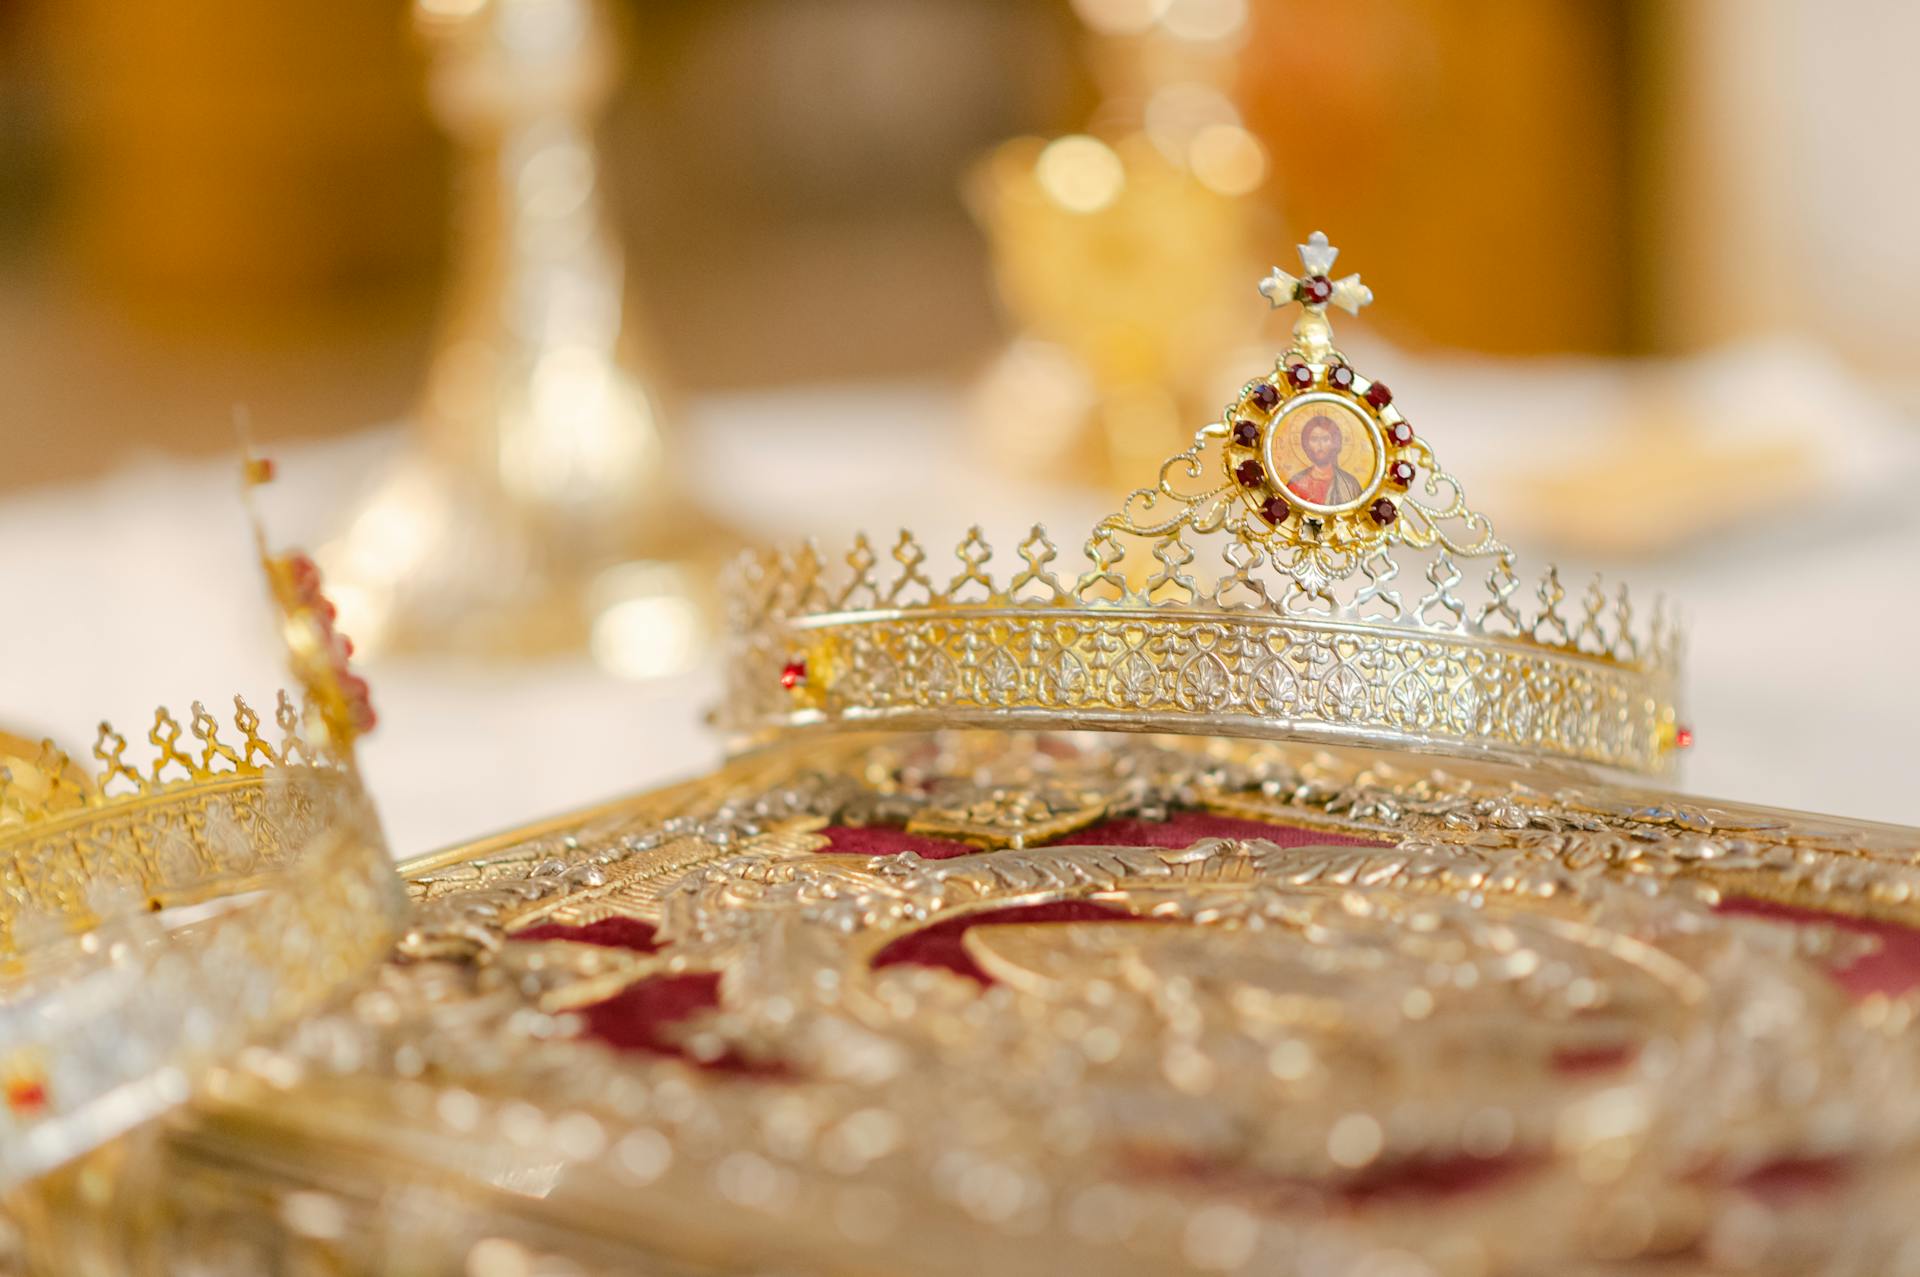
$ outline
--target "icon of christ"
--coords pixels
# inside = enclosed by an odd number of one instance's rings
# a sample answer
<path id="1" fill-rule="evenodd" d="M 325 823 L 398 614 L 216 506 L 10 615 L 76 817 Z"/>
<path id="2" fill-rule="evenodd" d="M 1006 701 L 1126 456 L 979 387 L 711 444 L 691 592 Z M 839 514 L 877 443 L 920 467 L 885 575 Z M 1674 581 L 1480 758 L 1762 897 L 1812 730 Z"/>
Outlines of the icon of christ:
<path id="1" fill-rule="evenodd" d="M 1301 429 L 1300 447 L 1310 464 L 1294 473 L 1287 481 L 1287 487 L 1302 500 L 1321 506 L 1339 506 L 1357 499 L 1361 492 L 1361 482 L 1338 464 L 1344 441 L 1342 429 L 1332 417 L 1322 414 L 1311 417 Z"/>

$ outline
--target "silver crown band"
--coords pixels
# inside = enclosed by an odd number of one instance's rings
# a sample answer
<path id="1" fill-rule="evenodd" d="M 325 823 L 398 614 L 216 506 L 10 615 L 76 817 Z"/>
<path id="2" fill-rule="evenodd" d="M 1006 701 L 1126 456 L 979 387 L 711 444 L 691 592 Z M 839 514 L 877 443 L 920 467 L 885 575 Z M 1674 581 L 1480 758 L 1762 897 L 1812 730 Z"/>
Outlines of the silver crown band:
<path id="1" fill-rule="evenodd" d="M 919 548 L 903 536 L 903 579 L 876 584 L 864 540 L 848 558 L 853 577 L 825 580 L 817 556 L 753 555 L 739 564 L 735 652 L 718 724 L 747 747 L 781 731 L 830 727 L 1018 727 L 1187 733 L 1370 746 L 1522 763 L 1555 760 L 1639 773 L 1659 773 L 1671 762 L 1675 717 L 1671 692 L 1674 638 L 1664 625 L 1635 636 L 1623 597 L 1610 604 L 1596 585 L 1576 623 L 1560 617 L 1557 578 L 1548 574 L 1538 615 L 1493 610 L 1444 626 L 1419 623 L 1417 604 L 1398 619 L 1288 615 L 1272 607 L 1232 609 L 1202 599 L 1186 607 L 1151 603 L 1140 593 L 1123 603 L 1097 603 L 1040 567 L 1003 589 L 985 582 L 977 532 L 959 550 L 964 572 L 944 590 L 926 585 Z M 1038 529 L 1022 549 L 1031 564 L 1052 554 Z M 912 602 L 893 603 L 912 584 Z M 1493 628 L 1510 614 L 1508 634 Z"/>
<path id="2" fill-rule="evenodd" d="M 16 824 L 0 823 L 0 964 L 8 973 L 0 992 L 0 1191 L 60 1166 L 182 1102 L 208 1069 L 323 1004 L 375 967 L 398 936 L 405 897 L 359 780 L 341 766 L 271 753 L 264 767 L 248 756 L 232 766 Z M 210 914 L 169 925 L 157 910 L 192 905 Z"/>

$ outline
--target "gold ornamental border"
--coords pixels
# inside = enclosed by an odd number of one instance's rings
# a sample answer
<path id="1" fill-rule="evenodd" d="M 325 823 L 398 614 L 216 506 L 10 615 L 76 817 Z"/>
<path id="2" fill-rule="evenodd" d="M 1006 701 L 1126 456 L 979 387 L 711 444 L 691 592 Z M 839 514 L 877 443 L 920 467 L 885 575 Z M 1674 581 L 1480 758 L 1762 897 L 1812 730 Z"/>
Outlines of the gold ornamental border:
<path id="1" fill-rule="evenodd" d="M 232 771 L 196 775 L 0 829 L 0 1190 L 47 1172 L 175 1106 L 199 1084 L 208 1067 L 319 1007 L 374 969 L 399 936 L 406 908 L 403 889 L 358 776 L 333 763 L 288 762 L 275 753 L 264 766 L 245 760 Z M 160 917 L 170 908 L 201 912 Z"/>
<path id="2" fill-rule="evenodd" d="M 810 616 L 759 633 L 735 671 L 721 725 L 752 742 L 773 730 L 830 726 L 899 728 L 970 727 L 1163 732 L 1381 747 L 1519 762 L 1561 760 L 1637 773 L 1660 773 L 1670 762 L 1675 713 L 1666 677 L 1609 659 L 1509 638 L 1442 633 L 1369 623 L 1252 613 L 1174 612 L 1165 608 L 1068 611 L 1044 608 L 940 608 Z M 784 690 L 780 670 L 797 659 L 808 670 L 804 685 Z"/>

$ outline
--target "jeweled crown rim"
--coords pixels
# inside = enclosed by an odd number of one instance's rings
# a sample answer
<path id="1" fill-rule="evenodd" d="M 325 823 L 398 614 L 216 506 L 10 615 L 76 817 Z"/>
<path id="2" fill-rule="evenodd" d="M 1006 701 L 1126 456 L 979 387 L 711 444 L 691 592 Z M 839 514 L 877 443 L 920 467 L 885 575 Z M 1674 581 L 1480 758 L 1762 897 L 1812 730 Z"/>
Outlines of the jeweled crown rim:
<path id="1" fill-rule="evenodd" d="M 1597 578 L 1571 610 L 1557 570 L 1549 567 L 1526 603 L 1512 553 L 1409 421 L 1392 389 L 1359 373 L 1334 344 L 1327 305 L 1357 310 L 1374 299 L 1357 275 L 1328 277 L 1338 251 L 1318 231 L 1300 246 L 1304 275 L 1275 270 L 1260 289 L 1274 306 L 1301 305 L 1289 349 L 1088 536 L 1084 571 L 1066 577 L 1052 568 L 1059 552 L 1038 524 L 1017 548 L 1024 569 L 1000 583 L 986 569 L 994 553 L 977 525 L 956 546 L 957 573 L 939 585 L 918 540 L 905 531 L 893 546 L 891 577 L 865 535 L 833 565 L 813 546 L 743 555 L 731 580 L 736 657 L 717 722 L 745 742 L 783 730 L 826 726 L 1053 725 L 1323 740 L 1660 773 L 1686 738 L 1673 703 L 1682 640 L 1662 601 L 1640 625 L 1625 587 L 1610 595 Z M 1418 565 L 1426 584 L 1401 582 L 1402 568 Z"/>

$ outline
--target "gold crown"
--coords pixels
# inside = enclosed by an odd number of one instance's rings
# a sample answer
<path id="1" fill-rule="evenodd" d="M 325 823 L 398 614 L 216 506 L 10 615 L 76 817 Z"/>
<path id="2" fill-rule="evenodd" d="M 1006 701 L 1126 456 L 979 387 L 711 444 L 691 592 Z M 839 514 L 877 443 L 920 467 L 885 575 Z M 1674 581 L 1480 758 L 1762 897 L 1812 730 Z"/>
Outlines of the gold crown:
<path id="1" fill-rule="evenodd" d="M 129 762 L 125 736 L 102 722 L 93 751 L 101 770 L 89 777 L 48 740 L 29 758 L 0 741 L 0 1190 L 87 1151 L 183 1098 L 204 1067 L 312 1007 L 376 963 L 397 934 L 404 898 L 352 759 L 352 742 L 373 723 L 365 684 L 346 667 L 351 646 L 333 631 L 333 615 L 306 556 L 269 554 L 262 539 L 261 556 L 306 710 L 282 692 L 269 733 L 245 700 L 235 697 L 234 736 L 223 740 L 219 721 L 196 701 L 186 725 L 162 708 L 146 736 L 157 750 L 149 761 Z M 248 460 L 249 484 L 270 478 L 270 465 Z M 188 905 L 204 907 L 205 917 L 157 914 Z"/>
<path id="2" fill-rule="evenodd" d="M 717 722 L 746 747 L 782 731 L 827 727 L 1036 727 L 1196 733 L 1372 746 L 1527 763 L 1550 761 L 1660 774 L 1691 735 L 1676 722 L 1680 635 L 1660 604 L 1638 625 L 1626 589 L 1611 594 L 1598 579 L 1573 603 L 1551 567 L 1525 596 L 1512 554 L 1414 429 L 1386 384 L 1362 376 L 1333 344 L 1328 304 L 1356 311 L 1373 299 L 1357 275 L 1329 279 L 1337 252 L 1318 231 L 1301 248 L 1303 275 L 1275 270 L 1259 287 L 1275 307 L 1300 302 L 1291 348 L 1143 488 L 1091 531 L 1082 572 L 1058 573 L 1056 548 L 1037 524 L 1018 548 L 1021 570 L 998 580 L 987 569 L 994 552 L 976 526 L 958 545 L 951 578 L 903 530 L 886 569 L 864 535 L 834 564 L 813 547 L 744 555 L 732 579 L 734 654 Z"/>

